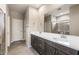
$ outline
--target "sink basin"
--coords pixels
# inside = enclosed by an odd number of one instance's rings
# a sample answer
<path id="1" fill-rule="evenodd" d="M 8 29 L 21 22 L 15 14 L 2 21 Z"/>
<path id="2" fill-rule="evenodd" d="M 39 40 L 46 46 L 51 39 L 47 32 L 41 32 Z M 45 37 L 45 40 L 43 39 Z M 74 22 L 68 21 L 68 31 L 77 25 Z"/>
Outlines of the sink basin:
<path id="1" fill-rule="evenodd" d="M 68 42 L 60 41 L 56 41 L 59 43 L 63 45 L 70 45 L 70 43 Z"/>
<path id="2" fill-rule="evenodd" d="M 59 37 L 58 38 L 54 38 L 52 39 L 58 43 L 65 45 L 70 45 L 70 43 L 69 43 L 67 38 L 63 38 Z"/>
<path id="3" fill-rule="evenodd" d="M 56 37 L 58 38 L 52 38 L 57 41 L 61 41 L 68 42 L 68 39 L 66 38 Z"/>

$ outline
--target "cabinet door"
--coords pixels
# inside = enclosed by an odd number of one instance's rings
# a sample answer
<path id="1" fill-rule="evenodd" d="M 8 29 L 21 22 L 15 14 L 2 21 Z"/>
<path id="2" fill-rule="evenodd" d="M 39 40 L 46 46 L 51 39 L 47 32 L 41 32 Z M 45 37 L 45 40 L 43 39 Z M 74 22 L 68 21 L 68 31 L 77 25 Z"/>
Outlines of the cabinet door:
<path id="1" fill-rule="evenodd" d="M 31 36 L 31 44 L 34 49 L 36 49 L 37 45 L 37 40 L 36 36 L 32 35 Z"/>
<path id="2" fill-rule="evenodd" d="M 39 54 L 43 55 L 44 53 L 44 40 L 43 39 L 38 37 L 37 49 L 38 49 Z"/>
<path id="3" fill-rule="evenodd" d="M 55 53 L 55 48 L 46 43 L 45 44 L 45 55 L 54 55 Z"/>
<path id="4" fill-rule="evenodd" d="M 44 43 L 43 39 L 37 36 L 32 35 L 31 38 L 31 44 L 34 49 L 40 54 L 43 55 L 44 53 Z"/>
<path id="5" fill-rule="evenodd" d="M 56 55 L 68 55 L 62 51 L 58 50 L 57 48 L 55 54 Z"/>

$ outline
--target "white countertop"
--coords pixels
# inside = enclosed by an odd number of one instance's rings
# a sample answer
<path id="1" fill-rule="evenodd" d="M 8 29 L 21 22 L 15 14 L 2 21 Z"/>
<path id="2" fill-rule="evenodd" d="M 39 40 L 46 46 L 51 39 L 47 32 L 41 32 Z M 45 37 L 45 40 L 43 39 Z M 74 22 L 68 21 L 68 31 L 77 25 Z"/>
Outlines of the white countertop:
<path id="1" fill-rule="evenodd" d="M 32 32 L 30 33 L 40 37 L 45 39 L 48 40 L 52 41 L 57 43 L 71 48 L 77 50 L 79 50 L 79 36 L 66 35 L 65 34 L 66 38 L 61 38 L 61 34 L 51 33 L 43 32 L 39 33 L 41 32 Z"/>

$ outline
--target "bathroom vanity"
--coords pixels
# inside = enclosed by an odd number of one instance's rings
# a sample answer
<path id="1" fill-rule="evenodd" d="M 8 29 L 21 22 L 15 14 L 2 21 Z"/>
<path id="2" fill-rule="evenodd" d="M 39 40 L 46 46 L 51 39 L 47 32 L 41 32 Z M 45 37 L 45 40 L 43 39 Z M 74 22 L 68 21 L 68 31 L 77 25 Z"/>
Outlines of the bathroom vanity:
<path id="1" fill-rule="evenodd" d="M 78 55 L 79 54 L 79 49 L 78 49 L 79 47 L 77 48 L 73 44 L 75 43 L 72 44 L 72 41 L 71 40 L 65 40 L 66 38 L 63 39 L 58 37 L 58 36 L 60 36 L 60 34 L 50 34 L 50 33 L 31 33 L 31 44 L 34 49 L 37 51 L 40 55 Z M 69 39 L 69 37 L 71 37 L 70 35 L 68 38 Z M 72 37 L 73 38 L 73 37 Z M 57 39 L 56 38 L 57 38 Z M 58 39 L 59 38 L 59 39 Z"/>

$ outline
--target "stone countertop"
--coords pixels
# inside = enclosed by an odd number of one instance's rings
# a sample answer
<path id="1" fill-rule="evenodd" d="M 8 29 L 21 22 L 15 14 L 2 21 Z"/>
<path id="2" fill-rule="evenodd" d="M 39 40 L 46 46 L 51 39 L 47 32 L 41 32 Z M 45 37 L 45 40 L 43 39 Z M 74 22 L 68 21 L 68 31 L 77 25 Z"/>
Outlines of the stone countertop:
<path id="1" fill-rule="evenodd" d="M 33 32 L 29 33 L 32 34 L 45 39 L 51 41 L 53 41 L 54 42 L 62 45 L 68 47 L 79 51 L 79 37 L 78 36 L 66 35 L 64 36 L 67 38 L 61 38 L 61 34 L 52 33 L 42 32 Z"/>

